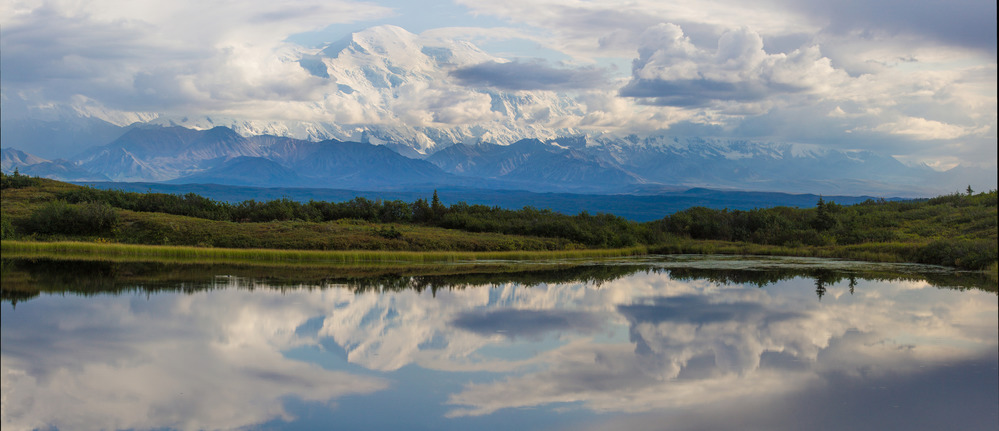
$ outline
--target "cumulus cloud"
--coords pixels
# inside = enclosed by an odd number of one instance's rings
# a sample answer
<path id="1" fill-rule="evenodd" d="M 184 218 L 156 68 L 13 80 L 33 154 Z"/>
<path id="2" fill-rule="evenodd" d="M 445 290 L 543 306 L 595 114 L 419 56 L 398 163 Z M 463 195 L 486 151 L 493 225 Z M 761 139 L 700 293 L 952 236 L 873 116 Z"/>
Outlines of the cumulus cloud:
<path id="1" fill-rule="evenodd" d="M 588 89 L 601 86 L 607 80 L 605 72 L 594 67 L 570 68 L 557 68 L 549 66 L 545 61 L 539 59 L 534 61 L 486 62 L 453 70 L 450 75 L 466 86 L 480 87 L 484 86 L 513 91 L 522 90 L 561 90 Z"/>
<path id="2" fill-rule="evenodd" d="M 809 33 L 816 31 L 815 26 L 782 11 L 742 2 L 720 0 L 701 2 L 694 6 L 688 2 L 674 1 L 643 0 L 624 3 L 612 0 L 579 1 L 575 0 L 513 0 L 502 2 L 490 2 L 479 0 L 461 0 L 460 3 L 477 13 L 501 17 L 512 22 L 526 24 L 533 28 L 543 29 L 547 37 L 538 39 L 538 43 L 579 58 L 626 55 L 634 52 L 634 41 L 645 28 L 666 20 L 681 24 L 698 39 L 715 38 L 726 29 L 743 25 L 755 28 L 766 28 L 770 34 Z"/>
<path id="3" fill-rule="evenodd" d="M 451 88 L 445 85 L 422 82 L 415 82 L 401 86 L 395 93 L 399 96 L 390 102 L 393 113 L 411 127 L 476 123 L 497 119 L 499 116 L 491 110 L 491 99 L 488 95 L 459 88 Z"/>
<path id="4" fill-rule="evenodd" d="M 788 54 L 769 54 L 764 51 L 760 35 L 746 28 L 729 31 L 720 37 L 716 50 L 712 51 L 696 47 L 677 25 L 666 23 L 651 27 L 645 31 L 639 41 L 639 57 L 634 61 L 632 80 L 620 90 L 623 97 L 639 98 L 643 103 L 670 106 L 699 107 L 727 101 L 756 102 L 790 93 L 802 93 L 816 91 L 846 80 L 846 74 L 833 68 L 828 59 L 824 58 L 816 47 L 803 48 Z"/>

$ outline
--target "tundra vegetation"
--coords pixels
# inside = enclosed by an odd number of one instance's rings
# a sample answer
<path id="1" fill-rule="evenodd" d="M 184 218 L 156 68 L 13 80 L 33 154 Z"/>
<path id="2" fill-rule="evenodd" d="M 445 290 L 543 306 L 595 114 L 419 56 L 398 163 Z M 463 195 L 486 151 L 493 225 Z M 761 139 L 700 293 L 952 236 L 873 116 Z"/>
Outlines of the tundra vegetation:
<path id="1" fill-rule="evenodd" d="M 435 192 L 431 200 L 419 199 L 413 202 L 372 200 L 360 197 L 343 202 L 276 200 L 261 202 L 250 200 L 237 203 L 220 202 L 194 194 L 180 195 L 102 190 L 15 174 L 2 176 L 2 235 L 5 251 L 30 243 L 64 241 L 98 243 L 186 246 L 196 248 L 442 252 L 509 252 L 546 251 L 585 255 L 601 249 L 615 249 L 622 253 L 725 253 L 836 257 L 874 261 L 923 263 L 997 272 L 997 191 L 975 193 L 971 190 L 933 198 L 905 201 L 870 200 L 850 207 L 819 199 L 814 208 L 777 207 L 744 211 L 694 207 L 641 224 L 608 213 L 568 215 L 529 206 L 516 210 L 462 203 L 443 205 Z"/>

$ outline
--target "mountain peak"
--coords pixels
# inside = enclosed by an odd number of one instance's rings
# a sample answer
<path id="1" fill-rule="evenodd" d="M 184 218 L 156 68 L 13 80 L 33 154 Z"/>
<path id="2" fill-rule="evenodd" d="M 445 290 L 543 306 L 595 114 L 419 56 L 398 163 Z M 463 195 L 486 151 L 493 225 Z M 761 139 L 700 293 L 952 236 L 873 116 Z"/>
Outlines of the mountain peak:
<path id="1" fill-rule="evenodd" d="M 389 41 L 398 41 L 403 43 L 407 42 L 415 44 L 419 36 L 400 27 L 392 25 L 381 25 L 368 28 L 351 34 L 352 39 L 357 42 L 365 42 L 370 43 L 374 46 L 385 43 Z"/>
<path id="2" fill-rule="evenodd" d="M 12 171 L 16 168 L 47 162 L 48 160 L 44 159 L 17 149 L 8 147 L 0 150 L 0 165 L 4 172 Z"/>
<path id="3" fill-rule="evenodd" d="M 389 25 L 382 25 L 352 33 L 340 40 L 327 45 L 319 54 L 324 57 L 337 58 L 343 55 L 365 55 L 381 57 L 393 57 L 401 55 L 411 55 L 411 51 L 419 52 L 418 36 L 400 27 Z M 410 54 L 405 53 L 409 50 Z"/>
<path id="4" fill-rule="evenodd" d="M 217 126 L 205 131 L 202 135 L 202 139 L 232 140 L 242 139 L 242 136 L 229 127 L 223 126 Z"/>

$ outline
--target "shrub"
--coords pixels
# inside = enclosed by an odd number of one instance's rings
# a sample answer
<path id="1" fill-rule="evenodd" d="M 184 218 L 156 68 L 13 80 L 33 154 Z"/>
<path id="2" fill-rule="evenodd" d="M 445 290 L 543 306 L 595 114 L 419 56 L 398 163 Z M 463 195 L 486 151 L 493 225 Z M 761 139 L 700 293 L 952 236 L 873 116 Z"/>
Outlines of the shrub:
<path id="1" fill-rule="evenodd" d="M 106 203 L 90 202 L 79 205 L 73 205 L 61 200 L 57 200 L 44 205 L 32 213 L 27 223 L 28 230 L 35 233 L 49 234 L 81 235 L 85 236 L 114 233 L 120 222 L 117 212 Z"/>
<path id="2" fill-rule="evenodd" d="M 388 227 L 390 228 L 385 228 L 383 227 L 377 230 L 376 234 L 384 238 L 389 239 L 398 239 L 402 237 L 402 233 L 393 226 Z"/>
<path id="3" fill-rule="evenodd" d="M 997 251 L 997 244 L 990 240 L 977 240 L 945 239 L 935 241 L 921 248 L 917 254 L 917 260 L 922 263 L 951 266 L 966 269 L 985 269 L 999 258 Z"/>
<path id="4" fill-rule="evenodd" d="M 16 235 L 14 228 L 7 217 L 1 214 L 0 215 L 0 239 L 15 239 Z"/>
<path id="5" fill-rule="evenodd" d="M 19 188 L 34 186 L 39 184 L 38 178 L 20 174 L 16 167 L 12 175 L 0 173 L 0 189 Z"/>

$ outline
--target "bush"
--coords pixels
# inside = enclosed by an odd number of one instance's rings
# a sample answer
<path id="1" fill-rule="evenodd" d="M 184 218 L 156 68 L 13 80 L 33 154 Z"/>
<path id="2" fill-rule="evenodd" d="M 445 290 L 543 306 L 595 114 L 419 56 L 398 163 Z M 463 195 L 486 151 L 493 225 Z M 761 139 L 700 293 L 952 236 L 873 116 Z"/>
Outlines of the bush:
<path id="1" fill-rule="evenodd" d="M 389 239 L 398 239 L 402 237 L 402 233 L 393 226 L 388 227 L 390 228 L 385 228 L 383 227 L 377 230 L 376 234 L 384 238 Z"/>
<path id="2" fill-rule="evenodd" d="M 0 215 L 0 239 L 12 239 L 16 238 L 16 233 L 12 225 L 7 217 L 1 214 Z"/>
<path id="3" fill-rule="evenodd" d="M 0 172 L 0 189 L 19 188 L 34 186 L 39 184 L 38 178 L 20 174 L 16 167 L 12 175 L 7 175 Z"/>
<path id="4" fill-rule="evenodd" d="M 30 232 L 42 234 L 56 234 L 88 236 L 113 233 L 120 223 L 117 212 L 107 203 L 90 202 L 79 205 L 73 205 L 59 200 L 47 203 L 32 213 L 27 223 L 27 227 Z"/>
<path id="5" fill-rule="evenodd" d="M 997 251 L 999 247 L 993 240 L 974 240 L 946 239 L 935 241 L 921 248 L 917 255 L 917 260 L 922 263 L 950 266 L 966 269 L 978 270 L 987 268 L 999 258 Z"/>

